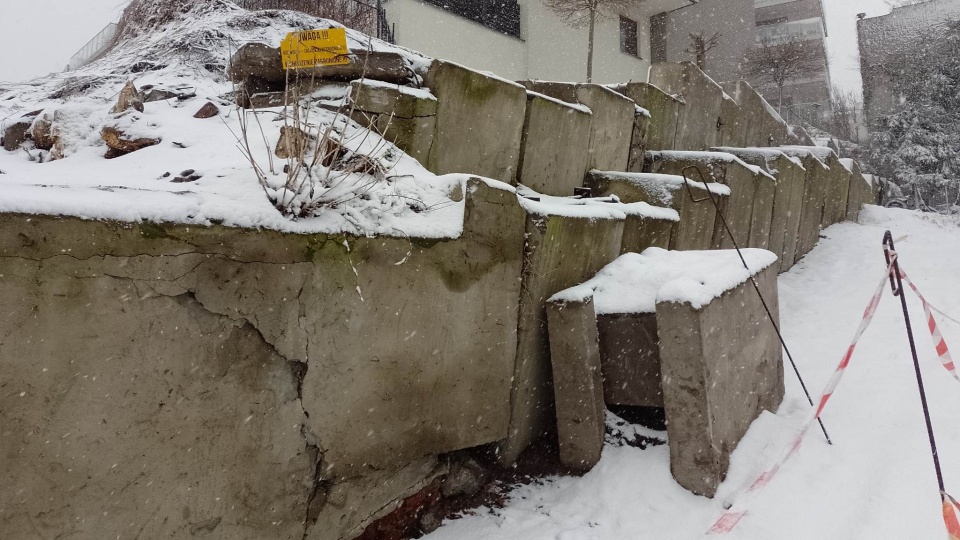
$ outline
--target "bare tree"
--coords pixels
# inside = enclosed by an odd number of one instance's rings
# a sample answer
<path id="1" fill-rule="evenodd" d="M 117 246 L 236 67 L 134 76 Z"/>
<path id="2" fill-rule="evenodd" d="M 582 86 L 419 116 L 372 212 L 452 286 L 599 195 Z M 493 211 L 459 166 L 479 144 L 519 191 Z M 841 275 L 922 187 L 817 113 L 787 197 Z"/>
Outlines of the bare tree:
<path id="1" fill-rule="evenodd" d="M 543 4 L 561 18 L 568 27 L 577 28 L 589 27 L 588 40 L 587 73 L 587 83 L 592 82 L 593 74 L 593 64 L 596 22 L 601 19 L 614 16 L 636 3 L 636 0 L 542 0 Z"/>
<path id="2" fill-rule="evenodd" d="M 722 34 L 718 32 L 707 38 L 704 30 L 695 34 L 693 33 L 689 34 L 691 43 L 689 47 L 684 52 L 694 56 L 697 66 L 701 71 L 705 71 L 706 67 L 708 53 L 719 45 Z"/>
<path id="3" fill-rule="evenodd" d="M 825 59 L 821 52 L 809 41 L 805 41 L 799 38 L 794 38 L 786 40 L 764 40 L 748 53 L 745 66 L 745 75 L 765 85 L 775 86 L 778 90 L 778 112 L 782 112 L 784 86 L 793 81 L 815 75 L 826 70 Z"/>
<path id="4" fill-rule="evenodd" d="M 864 121 L 863 117 L 862 102 L 856 92 L 835 86 L 831 92 L 831 115 L 828 128 L 830 133 L 841 139 L 849 141 L 858 141 L 859 136 L 858 127 Z"/>

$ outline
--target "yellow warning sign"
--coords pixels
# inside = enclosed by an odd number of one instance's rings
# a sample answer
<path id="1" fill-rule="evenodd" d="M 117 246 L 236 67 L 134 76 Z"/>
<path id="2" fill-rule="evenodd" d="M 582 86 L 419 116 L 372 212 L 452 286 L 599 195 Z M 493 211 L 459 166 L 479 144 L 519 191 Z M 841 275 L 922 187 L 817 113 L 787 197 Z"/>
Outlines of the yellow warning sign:
<path id="1" fill-rule="evenodd" d="M 309 68 L 320 66 L 345 65 L 350 63 L 349 52 L 347 47 L 346 30 L 342 28 L 332 28 L 289 33 L 281 43 L 281 56 L 284 70 Z"/>

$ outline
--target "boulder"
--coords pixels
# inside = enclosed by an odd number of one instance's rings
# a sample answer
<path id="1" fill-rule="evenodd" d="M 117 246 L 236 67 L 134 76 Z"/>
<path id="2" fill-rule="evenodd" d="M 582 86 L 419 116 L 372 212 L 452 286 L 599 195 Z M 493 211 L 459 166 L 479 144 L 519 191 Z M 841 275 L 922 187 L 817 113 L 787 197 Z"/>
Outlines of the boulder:
<path id="1" fill-rule="evenodd" d="M 31 126 L 31 122 L 25 121 L 21 119 L 10 125 L 4 131 L 2 140 L 4 149 L 8 151 L 16 151 L 22 144 L 28 140 Z"/>
<path id="2" fill-rule="evenodd" d="M 31 136 L 36 147 L 43 150 L 52 150 L 56 144 L 58 137 L 54 132 L 53 123 L 56 113 L 52 115 L 45 113 L 37 117 L 31 127 Z"/>
<path id="3" fill-rule="evenodd" d="M 106 157 L 110 158 L 117 157 L 131 153 L 146 147 L 155 145 L 160 142 L 160 138 L 140 137 L 131 137 L 127 135 L 116 126 L 104 126 L 101 133 L 102 137 L 109 149 Z"/>
<path id="4" fill-rule="evenodd" d="M 110 111 L 113 114 L 118 114 L 133 109 L 139 112 L 144 112 L 144 106 L 142 96 L 132 81 L 128 81 L 121 90 L 118 97 L 118 101 Z"/>
<path id="5" fill-rule="evenodd" d="M 309 134 L 294 126 L 283 126 L 281 129 L 281 135 L 279 140 L 275 149 L 275 155 L 281 159 L 289 159 L 295 157 L 304 155 L 310 139 Z"/>
<path id="6" fill-rule="evenodd" d="M 213 103 L 209 101 L 199 109 L 193 116 L 194 118 L 203 119 L 211 118 L 216 116 L 220 114 L 219 108 Z"/>

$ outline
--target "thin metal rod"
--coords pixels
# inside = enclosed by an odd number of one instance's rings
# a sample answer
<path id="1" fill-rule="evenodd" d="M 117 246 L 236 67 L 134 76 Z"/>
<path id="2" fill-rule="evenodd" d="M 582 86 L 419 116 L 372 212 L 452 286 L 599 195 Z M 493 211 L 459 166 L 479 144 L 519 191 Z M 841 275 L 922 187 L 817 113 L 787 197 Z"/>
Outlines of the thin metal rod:
<path id="1" fill-rule="evenodd" d="M 769 320 L 774 329 L 805 395 L 811 407 L 815 405 L 797 365 L 790 352 L 774 317 L 749 267 L 717 201 L 718 196 L 711 191 L 702 172 L 697 166 L 688 166 L 681 171 L 688 194 L 693 202 L 699 202 L 709 199 L 713 204 L 723 224 L 727 234 L 734 246 L 743 265 L 748 271 L 749 279 L 758 295 Z M 687 170 L 695 170 L 709 197 L 697 199 L 693 196 L 687 176 Z M 827 443 L 832 445 L 832 441 L 821 418 L 816 418 Z"/>
<path id="2" fill-rule="evenodd" d="M 944 483 L 932 423 L 930 416 L 926 394 L 921 372 L 906 301 L 906 297 L 903 293 L 903 287 L 898 258 L 893 256 L 896 252 L 892 235 L 889 230 L 884 233 L 883 242 L 885 258 L 889 266 L 892 260 L 894 273 L 890 277 L 893 294 L 900 297 L 903 314 L 914 366 L 923 413 L 939 488 L 941 493 L 945 492 Z"/>

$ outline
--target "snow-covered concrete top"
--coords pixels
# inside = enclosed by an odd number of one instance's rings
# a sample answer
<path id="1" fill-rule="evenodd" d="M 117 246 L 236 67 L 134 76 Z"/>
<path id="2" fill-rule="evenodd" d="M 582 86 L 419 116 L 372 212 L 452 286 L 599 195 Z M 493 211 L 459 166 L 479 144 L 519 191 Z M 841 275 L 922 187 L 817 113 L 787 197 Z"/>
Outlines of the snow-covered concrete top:
<path id="1" fill-rule="evenodd" d="M 651 151 L 646 154 L 655 160 L 659 159 L 665 161 L 686 161 L 706 163 L 719 163 L 717 162 L 736 164 L 741 166 L 751 171 L 754 175 L 766 177 L 771 180 L 775 180 L 775 178 L 764 171 L 761 167 L 753 165 L 749 165 L 733 154 L 725 152 L 693 151 Z"/>
<path id="2" fill-rule="evenodd" d="M 398 91 L 400 94 L 407 95 L 420 99 L 424 99 L 434 101 L 438 100 L 429 89 L 423 88 L 417 88 L 370 79 L 363 79 L 362 81 L 353 81 L 357 83 L 362 82 L 363 86 L 378 88 L 386 88 Z"/>
<path id="3" fill-rule="evenodd" d="M 532 90 L 526 89 L 527 95 L 533 97 L 547 101 L 555 104 L 573 109 L 583 113 L 592 115 L 593 111 L 588 107 L 582 104 L 568 102 L 548 96 L 544 94 Z"/>
<path id="4" fill-rule="evenodd" d="M 674 192 L 684 189 L 685 181 L 691 188 L 710 192 L 716 195 L 729 196 L 731 192 L 730 187 L 719 183 L 705 183 L 685 178 L 679 175 L 652 173 L 640 173 L 590 170 L 591 175 L 604 177 L 613 180 L 621 181 L 636 185 L 665 204 L 672 204 Z"/>
<path id="5" fill-rule="evenodd" d="M 674 221 L 679 221 L 679 213 L 673 209 L 654 206 L 644 202 L 630 203 L 621 203 L 617 197 L 584 198 L 547 196 L 540 194 L 522 185 L 517 188 L 518 199 L 521 205 L 527 213 L 542 216 L 552 216 L 573 217 L 589 219 L 624 219 L 629 216 L 636 216 L 641 218 Z"/>
<path id="6" fill-rule="evenodd" d="M 773 147 L 746 147 L 742 148 L 728 147 L 717 147 L 713 149 L 718 152 L 725 152 L 733 154 L 743 159 L 758 159 L 771 160 L 783 157 L 788 159 L 793 163 L 803 169 L 802 161 L 796 157 L 787 155 L 780 149 Z"/>
<path id="7" fill-rule="evenodd" d="M 810 150 L 816 147 L 796 146 L 782 146 L 776 148 L 788 156 L 798 158 L 798 159 L 811 158 L 825 169 L 829 169 L 829 167 L 826 163 L 827 157 L 822 158 L 817 155 L 823 152 L 814 152 Z M 832 150 L 829 151 L 832 155 Z"/>
<path id="8" fill-rule="evenodd" d="M 745 268 L 736 250 L 672 251 L 651 247 L 641 254 L 629 253 L 623 255 L 605 267 L 586 283 L 559 292 L 550 298 L 550 302 L 583 301 L 593 297 L 596 314 L 655 313 L 657 303 L 669 302 L 690 304 L 694 309 L 700 309 L 729 290 L 733 289 L 776 262 L 777 256 L 767 250 L 750 248 L 741 250 L 750 270 Z"/>
<path id="9" fill-rule="evenodd" d="M 835 152 L 831 148 L 819 146 L 798 146 L 788 145 L 781 148 L 786 152 L 790 149 L 805 150 L 817 157 L 821 162 L 826 162 L 833 157 L 837 157 Z"/>

